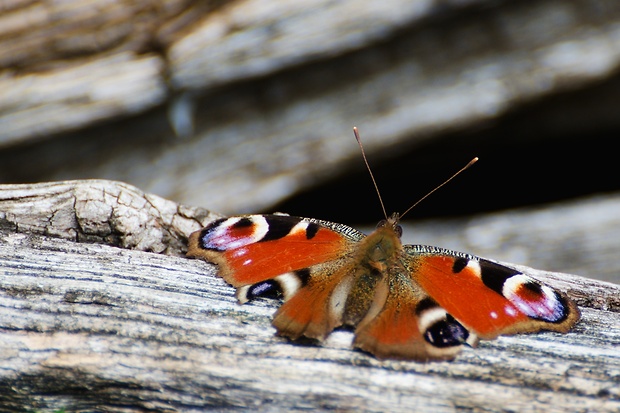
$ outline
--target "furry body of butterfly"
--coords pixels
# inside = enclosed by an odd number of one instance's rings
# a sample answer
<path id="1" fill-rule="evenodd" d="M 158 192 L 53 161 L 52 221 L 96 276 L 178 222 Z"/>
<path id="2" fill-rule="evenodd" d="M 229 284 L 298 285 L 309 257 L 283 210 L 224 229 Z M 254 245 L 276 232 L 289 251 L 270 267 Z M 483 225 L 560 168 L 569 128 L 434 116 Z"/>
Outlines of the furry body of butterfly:
<path id="1" fill-rule="evenodd" d="M 398 224 L 399 216 L 395 214 L 379 223 L 375 232 L 367 236 L 345 225 L 314 219 L 280 215 L 250 215 L 219 219 L 190 236 L 187 256 L 202 258 L 219 266 L 219 275 L 236 288 L 239 302 L 244 303 L 258 296 L 283 297 L 284 302 L 274 315 L 273 324 L 279 334 L 294 340 L 303 336 L 321 341 L 336 328 L 343 325 L 355 328 L 354 346 L 381 358 L 394 358 L 424 361 L 453 359 L 465 344 L 475 346 L 479 339 L 495 339 L 498 335 L 548 330 L 566 333 L 580 318 L 579 309 L 566 296 L 514 269 L 471 255 L 430 246 L 403 245 L 400 240 L 402 229 Z"/>

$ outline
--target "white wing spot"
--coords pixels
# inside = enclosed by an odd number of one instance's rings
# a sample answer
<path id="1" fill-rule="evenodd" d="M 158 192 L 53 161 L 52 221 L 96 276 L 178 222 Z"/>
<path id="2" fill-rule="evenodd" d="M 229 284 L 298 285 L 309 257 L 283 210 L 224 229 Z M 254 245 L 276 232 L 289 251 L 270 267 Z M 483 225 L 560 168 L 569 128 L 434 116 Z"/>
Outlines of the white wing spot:
<path id="1" fill-rule="evenodd" d="M 511 317 L 515 317 L 517 314 L 517 313 L 514 307 L 510 305 L 506 305 L 504 310 L 505 314 L 506 314 Z"/>
<path id="2" fill-rule="evenodd" d="M 301 220 L 303 221 L 298 222 L 291 230 L 289 233 L 290 234 L 296 234 L 300 232 L 305 233 L 309 224 L 308 222 Z"/>
<path id="3" fill-rule="evenodd" d="M 466 267 L 470 268 L 475 274 L 477 277 L 481 278 L 481 269 L 480 264 L 478 261 L 471 259 L 473 260 L 469 260 Z"/>
<path id="4" fill-rule="evenodd" d="M 418 322 L 418 327 L 421 332 L 425 332 L 429 327 L 438 322 L 446 318 L 447 313 L 443 308 L 439 307 L 434 307 L 424 311 L 419 315 Z"/>
<path id="5" fill-rule="evenodd" d="M 282 293 L 285 301 L 294 295 L 301 287 L 301 282 L 298 276 L 294 272 L 290 272 L 279 275 L 273 279 L 278 282 L 282 290 Z"/>
<path id="6" fill-rule="evenodd" d="M 249 251 L 245 248 L 240 248 L 236 250 L 232 254 L 234 258 L 237 258 L 247 254 L 248 252 Z"/>

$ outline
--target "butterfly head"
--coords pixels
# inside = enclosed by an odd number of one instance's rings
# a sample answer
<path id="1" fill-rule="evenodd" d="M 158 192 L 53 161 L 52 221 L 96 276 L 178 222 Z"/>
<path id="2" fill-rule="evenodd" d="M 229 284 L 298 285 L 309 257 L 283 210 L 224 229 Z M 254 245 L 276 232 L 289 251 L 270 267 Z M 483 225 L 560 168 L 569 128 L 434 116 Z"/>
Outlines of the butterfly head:
<path id="1" fill-rule="evenodd" d="M 387 228 L 392 230 L 397 236 L 399 239 L 402 235 L 402 228 L 399 224 L 400 218 L 400 213 L 395 212 L 388 218 L 380 221 L 377 225 L 377 229 L 382 228 Z"/>

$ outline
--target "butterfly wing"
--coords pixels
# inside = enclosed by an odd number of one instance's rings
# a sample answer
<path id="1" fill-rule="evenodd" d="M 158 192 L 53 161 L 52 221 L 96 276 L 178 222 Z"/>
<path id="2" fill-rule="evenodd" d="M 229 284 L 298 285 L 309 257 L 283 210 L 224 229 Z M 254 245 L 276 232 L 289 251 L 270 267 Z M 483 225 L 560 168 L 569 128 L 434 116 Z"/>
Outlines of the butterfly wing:
<path id="1" fill-rule="evenodd" d="M 459 352 L 464 344 L 475 346 L 478 340 L 476 336 L 446 312 L 415 283 L 407 273 L 392 273 L 383 288 L 386 296 L 382 305 L 372 308 L 356 328 L 354 346 L 375 355 L 379 358 L 390 358 L 411 359 L 421 361 L 453 359 Z"/>
<path id="2" fill-rule="evenodd" d="M 464 344 L 475 346 L 479 339 L 493 339 L 502 334 L 511 334 L 544 330 L 566 332 L 579 320 L 580 314 L 575 304 L 563 294 L 516 270 L 485 259 L 436 247 L 407 245 L 403 247 L 404 255 L 397 260 L 399 264 L 386 269 L 387 277 L 382 288 L 385 299 L 376 301 L 381 303 L 370 310 L 357 327 L 354 345 L 381 358 L 399 358 L 423 360 L 453 359 Z"/>
<path id="3" fill-rule="evenodd" d="M 511 334 L 544 330 L 567 332 L 581 317 L 576 305 L 563 294 L 517 270 L 477 257 L 435 247 L 412 245 L 408 245 L 403 247 L 408 256 L 407 265 L 413 279 L 434 300 L 462 325 L 484 339 L 491 339 L 503 334 Z"/>
<path id="4" fill-rule="evenodd" d="M 201 258 L 219 265 L 219 275 L 236 288 L 239 302 L 244 303 L 258 296 L 283 296 L 285 301 L 274 317 L 273 323 L 280 334 L 295 339 L 304 336 L 321 340 L 341 323 L 344 301 L 349 292 L 351 273 L 351 254 L 364 235 L 350 227 L 325 221 L 282 215 L 249 215 L 216 220 L 203 229 L 192 234 L 189 240 L 188 256 Z"/>
<path id="5" fill-rule="evenodd" d="M 191 234 L 187 256 L 203 258 L 219 265 L 219 273 L 227 282 L 236 287 L 254 284 L 280 275 L 309 267 L 316 264 L 334 260 L 346 254 L 353 244 L 363 238 L 363 234 L 342 225 L 348 231 L 335 231 L 328 225 L 339 225 L 323 221 L 284 215 L 246 215 L 216 220 L 201 230 Z"/>

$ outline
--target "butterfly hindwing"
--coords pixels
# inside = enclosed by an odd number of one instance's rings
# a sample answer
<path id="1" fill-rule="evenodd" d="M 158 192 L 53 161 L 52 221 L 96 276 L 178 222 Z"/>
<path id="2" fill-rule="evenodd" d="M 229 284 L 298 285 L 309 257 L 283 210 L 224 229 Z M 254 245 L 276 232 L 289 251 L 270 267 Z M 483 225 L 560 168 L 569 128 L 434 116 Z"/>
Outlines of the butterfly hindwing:
<path id="1" fill-rule="evenodd" d="M 346 307 L 346 301 L 350 294 L 353 280 L 352 272 L 346 260 L 338 260 L 313 266 L 304 270 L 308 275 L 307 282 L 298 289 L 294 295 L 285 297 L 285 301 L 275 314 L 272 323 L 280 335 L 296 340 L 302 336 L 313 339 L 322 340 L 337 327 L 343 325 L 343 317 Z"/>
<path id="2" fill-rule="evenodd" d="M 474 346 L 477 342 L 477 337 L 469 331 L 451 316 L 414 283 L 413 284 L 407 274 L 402 274 L 392 278 L 384 288 L 387 290 L 384 304 L 375 314 L 369 312 L 368 317 L 359 324 L 355 331 L 354 346 L 382 358 L 412 359 L 421 361 L 453 359 L 465 343 Z"/>

